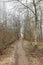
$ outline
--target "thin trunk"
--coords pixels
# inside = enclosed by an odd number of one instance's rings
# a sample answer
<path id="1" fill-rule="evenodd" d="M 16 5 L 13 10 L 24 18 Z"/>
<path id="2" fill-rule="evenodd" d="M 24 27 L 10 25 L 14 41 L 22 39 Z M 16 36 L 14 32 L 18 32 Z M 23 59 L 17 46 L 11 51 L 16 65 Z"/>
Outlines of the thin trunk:
<path id="1" fill-rule="evenodd" d="M 41 40 L 42 40 L 42 12 L 41 10 L 41 14 L 40 25 L 40 34 L 41 32 L 40 36 Z"/>
<path id="2" fill-rule="evenodd" d="M 35 38 L 35 45 L 37 45 L 37 36 L 38 26 L 37 28 L 38 24 L 37 16 L 37 12 L 35 0 L 33 0 L 33 2 L 35 13 L 35 28 L 34 32 Z"/>

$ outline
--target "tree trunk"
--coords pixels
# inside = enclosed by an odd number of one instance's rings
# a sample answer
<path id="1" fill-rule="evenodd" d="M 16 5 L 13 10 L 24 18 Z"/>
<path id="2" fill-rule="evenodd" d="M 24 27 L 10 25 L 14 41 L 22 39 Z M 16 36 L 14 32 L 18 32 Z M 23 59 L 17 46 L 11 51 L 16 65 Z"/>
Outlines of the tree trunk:
<path id="1" fill-rule="evenodd" d="M 37 14 L 37 12 L 35 0 L 33 0 L 34 9 L 35 13 L 35 28 L 34 32 L 35 40 L 34 39 L 35 43 L 35 47 L 37 44 L 37 38 L 38 26 Z"/>
<path id="2" fill-rule="evenodd" d="M 42 41 L 42 12 L 41 10 L 41 14 L 40 25 L 40 37 Z"/>

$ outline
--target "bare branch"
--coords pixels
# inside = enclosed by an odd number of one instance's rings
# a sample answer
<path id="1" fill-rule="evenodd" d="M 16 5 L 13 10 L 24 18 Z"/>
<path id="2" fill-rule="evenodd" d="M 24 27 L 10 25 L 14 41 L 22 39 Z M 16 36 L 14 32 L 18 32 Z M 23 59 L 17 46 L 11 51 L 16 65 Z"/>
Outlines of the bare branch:
<path id="1" fill-rule="evenodd" d="M 27 8 L 35 15 L 34 11 L 29 7 L 22 3 L 21 1 L 17 0 L 19 2 L 24 6 Z"/>

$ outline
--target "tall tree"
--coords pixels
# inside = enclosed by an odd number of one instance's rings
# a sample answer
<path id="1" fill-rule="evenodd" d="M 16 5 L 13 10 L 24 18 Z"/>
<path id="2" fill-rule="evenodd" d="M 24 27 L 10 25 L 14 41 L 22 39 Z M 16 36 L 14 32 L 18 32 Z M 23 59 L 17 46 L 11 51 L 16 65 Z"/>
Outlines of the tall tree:
<path id="1" fill-rule="evenodd" d="M 37 29 L 38 24 L 38 20 L 37 13 L 36 2 L 37 1 L 33 0 L 33 4 L 35 13 L 35 28 L 34 32 L 35 40 L 35 47 L 37 44 L 37 35 L 38 27 Z"/>

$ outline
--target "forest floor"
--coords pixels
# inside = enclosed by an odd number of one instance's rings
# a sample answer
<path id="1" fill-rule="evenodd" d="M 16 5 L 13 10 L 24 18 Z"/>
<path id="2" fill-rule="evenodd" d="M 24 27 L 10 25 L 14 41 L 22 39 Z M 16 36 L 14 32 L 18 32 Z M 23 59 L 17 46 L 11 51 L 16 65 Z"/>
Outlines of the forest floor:
<path id="1" fill-rule="evenodd" d="M 20 41 L 17 41 L 8 48 L 5 50 L 4 51 L 2 55 L 0 55 L 0 65 L 28 65 L 28 60 L 25 54 L 25 52 L 22 46 L 22 40 L 18 40 Z"/>
<path id="2" fill-rule="evenodd" d="M 5 50 L 4 51 L 2 55 L 0 55 L 0 65 L 43 65 L 43 48 L 42 51 L 41 49 L 39 53 L 39 50 L 35 52 L 31 51 L 32 47 L 31 48 L 30 42 L 23 40 L 19 39 L 21 40 L 19 40 L 14 43 L 8 48 Z M 41 48 L 42 48 L 42 47 L 41 46 Z"/>
<path id="3" fill-rule="evenodd" d="M 8 48 L 4 50 L 2 55 L 0 55 L 0 65 L 14 65 L 15 63 L 15 54 L 16 48 L 15 43 L 13 44 Z"/>
<path id="4" fill-rule="evenodd" d="M 43 65 L 43 42 L 38 43 L 38 48 L 36 49 L 32 46 L 31 42 L 24 40 L 24 43 L 23 41 L 24 44 L 23 43 L 24 48 L 24 49 L 26 53 L 26 55 L 28 59 L 29 65 Z"/>

